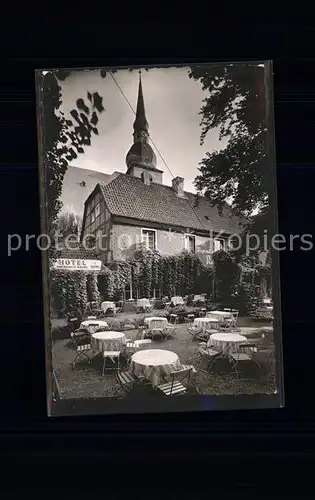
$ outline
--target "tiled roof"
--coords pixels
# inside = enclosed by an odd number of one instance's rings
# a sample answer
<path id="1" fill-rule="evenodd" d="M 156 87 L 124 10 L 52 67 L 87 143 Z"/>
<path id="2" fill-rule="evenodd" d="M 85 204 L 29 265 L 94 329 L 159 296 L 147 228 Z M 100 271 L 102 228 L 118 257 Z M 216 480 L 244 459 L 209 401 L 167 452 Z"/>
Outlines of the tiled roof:
<path id="1" fill-rule="evenodd" d="M 137 219 L 149 222 L 163 223 L 172 226 L 178 226 L 191 229 L 199 229 L 212 230 L 216 232 L 222 231 L 230 234 L 241 231 L 239 218 L 232 215 L 230 208 L 227 206 L 224 208 L 222 216 L 219 216 L 217 208 L 211 206 L 209 200 L 204 197 L 198 197 L 198 205 L 196 206 L 196 195 L 191 193 L 185 192 L 187 199 L 179 198 L 174 192 L 172 187 L 155 183 L 148 185 L 144 185 L 141 179 L 125 174 L 121 174 L 106 185 L 100 184 L 101 189 L 105 198 L 109 210 L 113 215 Z M 244 218 L 243 223 L 249 222 Z"/>

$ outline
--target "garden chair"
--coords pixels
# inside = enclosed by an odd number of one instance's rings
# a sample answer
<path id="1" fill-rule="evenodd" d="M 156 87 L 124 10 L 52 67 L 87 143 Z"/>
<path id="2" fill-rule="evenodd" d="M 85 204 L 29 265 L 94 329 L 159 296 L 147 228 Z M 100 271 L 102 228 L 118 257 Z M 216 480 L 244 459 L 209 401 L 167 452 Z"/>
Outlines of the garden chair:
<path id="1" fill-rule="evenodd" d="M 184 319 L 185 322 L 188 323 L 186 322 L 190 323 L 194 323 L 193 322 L 195 318 L 195 316 L 192 312 L 191 314 L 187 314 L 187 315 Z"/>
<path id="2" fill-rule="evenodd" d="M 67 321 L 71 331 L 75 331 L 75 330 L 79 329 L 79 327 L 81 323 L 81 319 L 78 317 L 71 317 L 73 318 L 69 318 Z"/>
<path id="3" fill-rule="evenodd" d="M 191 326 L 190 327 L 188 323 L 186 324 L 187 330 L 191 338 L 190 337 L 191 342 L 193 340 L 200 340 L 200 341 L 209 339 L 208 338 L 208 336 L 205 331 L 201 328 L 193 325 Z"/>
<path id="4" fill-rule="evenodd" d="M 231 327 L 234 328 L 236 327 L 236 323 L 238 318 L 239 312 L 238 310 L 234 309 L 226 309 L 225 307 L 224 311 L 228 311 L 228 312 L 232 313 L 232 317 L 228 318 L 227 318 L 224 320 L 224 324 L 226 324 Z"/>
<path id="5" fill-rule="evenodd" d="M 114 392 L 113 396 L 114 398 L 121 388 L 123 390 L 124 394 L 128 394 L 130 393 L 132 389 L 134 384 L 137 383 L 137 377 L 130 371 L 129 370 L 125 371 L 116 370 L 114 373 L 116 381 L 118 384 L 118 386 Z"/>
<path id="6" fill-rule="evenodd" d="M 150 328 L 151 335 L 152 341 L 157 335 L 161 341 L 163 340 L 164 336 L 164 329 L 158 328 Z"/>
<path id="7" fill-rule="evenodd" d="M 145 336 L 147 332 L 147 327 L 143 326 L 139 326 L 136 334 L 136 339 L 141 339 L 145 338 Z"/>
<path id="8" fill-rule="evenodd" d="M 119 370 L 120 364 L 120 351 L 103 351 L 103 361 L 102 376 L 104 376 L 105 370 L 105 369 L 118 370 Z M 110 360 L 114 366 L 108 367 L 106 367 L 106 360 Z"/>
<path id="9" fill-rule="evenodd" d="M 204 307 L 200 309 L 199 313 L 199 317 L 205 317 L 207 312 L 207 309 Z"/>
<path id="10" fill-rule="evenodd" d="M 91 363 L 91 360 L 87 353 L 91 350 L 91 344 L 89 343 L 85 344 L 79 345 L 77 347 L 77 353 L 73 361 L 72 365 L 72 369 L 74 369 L 77 362 L 84 357 L 86 360 L 87 358 L 88 363 Z"/>
<path id="11" fill-rule="evenodd" d="M 71 341 L 71 345 L 76 348 L 81 344 L 85 344 L 90 343 L 90 334 L 88 330 L 83 328 L 74 331 L 70 333 Z"/>
<path id="12" fill-rule="evenodd" d="M 200 356 L 200 359 L 205 359 L 207 362 L 207 369 L 205 370 L 200 370 L 206 373 L 208 373 L 211 369 L 216 360 L 221 356 L 222 352 L 215 349 L 210 345 L 204 342 L 203 342 L 199 344 L 198 351 L 198 356 Z"/>
<path id="13" fill-rule="evenodd" d="M 191 376 L 193 370 L 193 366 L 189 366 L 173 372 L 170 375 L 171 381 L 164 384 L 158 386 L 157 389 L 163 392 L 167 396 L 178 395 L 187 393 L 187 385 L 189 388 Z M 181 383 L 186 380 L 186 386 Z"/>
<path id="14" fill-rule="evenodd" d="M 231 367 L 236 374 L 237 378 L 239 378 L 239 374 L 238 367 L 239 363 L 243 364 L 246 363 L 253 362 L 260 368 L 262 367 L 256 358 L 256 354 L 258 351 L 256 344 L 252 343 L 246 343 L 238 345 L 238 352 L 230 353 L 229 358 L 233 366 Z"/>
<path id="15" fill-rule="evenodd" d="M 170 314 L 169 319 L 169 323 L 172 324 L 173 322 L 174 326 L 176 324 L 178 324 L 179 320 L 179 318 L 177 314 Z"/>
<path id="16" fill-rule="evenodd" d="M 124 349 L 123 354 L 127 364 L 129 364 L 131 360 L 131 357 L 138 349 L 139 348 L 135 341 L 130 341 L 132 342 L 127 342 Z"/>
<path id="17" fill-rule="evenodd" d="M 163 335 L 166 339 L 170 337 L 174 339 L 175 341 L 177 338 L 177 337 L 174 326 L 176 325 L 171 324 L 167 324 L 163 331 Z"/>
<path id="18" fill-rule="evenodd" d="M 139 347 L 143 345 L 150 344 L 152 343 L 152 340 L 150 339 L 138 339 L 140 340 L 135 340 L 134 345 L 135 343 L 136 347 Z"/>

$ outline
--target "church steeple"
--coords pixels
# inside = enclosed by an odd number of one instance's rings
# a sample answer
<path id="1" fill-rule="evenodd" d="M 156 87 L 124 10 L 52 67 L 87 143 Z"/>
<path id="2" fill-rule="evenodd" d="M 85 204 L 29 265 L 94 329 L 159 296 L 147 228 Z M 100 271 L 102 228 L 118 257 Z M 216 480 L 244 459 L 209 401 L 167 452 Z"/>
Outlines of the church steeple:
<path id="1" fill-rule="evenodd" d="M 149 135 L 149 126 L 146 118 L 144 102 L 142 86 L 141 75 L 141 69 L 139 72 L 138 101 L 137 99 L 136 117 L 133 125 L 134 131 L 133 135 L 134 137 L 134 142 L 140 141 L 143 142 L 147 142 Z"/>
<path id="2" fill-rule="evenodd" d="M 150 172 L 150 178 L 155 182 L 162 183 L 162 171 L 157 169 L 156 168 L 156 156 L 149 142 L 149 125 L 146 117 L 143 93 L 141 75 L 141 71 L 139 71 L 138 96 L 136 110 L 136 116 L 133 125 L 133 144 L 127 154 L 126 159 L 126 163 L 128 168 L 127 173 L 134 176 L 143 178 L 144 172 Z"/>

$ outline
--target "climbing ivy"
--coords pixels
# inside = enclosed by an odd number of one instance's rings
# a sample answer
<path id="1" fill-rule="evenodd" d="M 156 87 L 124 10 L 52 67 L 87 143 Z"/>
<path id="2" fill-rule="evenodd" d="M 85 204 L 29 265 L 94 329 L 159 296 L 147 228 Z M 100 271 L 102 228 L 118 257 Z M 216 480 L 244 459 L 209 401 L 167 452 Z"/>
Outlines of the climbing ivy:
<path id="1" fill-rule="evenodd" d="M 85 307 L 87 300 L 87 274 L 83 271 L 75 271 L 52 270 L 50 276 L 50 292 L 54 299 L 56 306 L 64 318 L 70 318 L 82 313 Z"/>
<path id="2" fill-rule="evenodd" d="M 88 301 L 97 302 L 99 305 L 100 301 L 100 294 L 98 284 L 98 274 L 95 272 L 93 272 L 87 275 L 87 293 Z"/>

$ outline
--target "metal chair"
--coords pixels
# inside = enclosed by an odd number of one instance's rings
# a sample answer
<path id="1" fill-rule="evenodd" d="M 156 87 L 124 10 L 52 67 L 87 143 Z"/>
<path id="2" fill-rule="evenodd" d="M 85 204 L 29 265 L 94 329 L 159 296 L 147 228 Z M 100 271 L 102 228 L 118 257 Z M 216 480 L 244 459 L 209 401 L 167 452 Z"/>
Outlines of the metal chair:
<path id="1" fill-rule="evenodd" d="M 186 327 L 188 332 L 191 337 L 190 340 L 200 340 L 200 341 L 209 339 L 208 338 L 208 336 L 206 333 L 203 329 L 203 328 L 192 325 L 191 327 L 187 322 Z"/>
<path id="2" fill-rule="evenodd" d="M 88 330 L 83 328 L 74 331 L 70 333 L 71 342 L 70 346 L 77 348 L 79 345 L 86 344 L 90 343 L 90 334 Z"/>
<path id="3" fill-rule="evenodd" d="M 163 340 L 164 336 L 163 331 L 164 333 L 164 329 L 162 328 L 150 328 L 151 335 L 152 341 L 157 335 L 161 341 Z"/>
<path id="4" fill-rule="evenodd" d="M 169 319 L 169 323 L 178 324 L 179 320 L 179 318 L 177 314 L 170 314 Z"/>
<path id="5" fill-rule="evenodd" d="M 87 352 L 91 350 L 91 344 L 89 343 L 87 344 L 85 344 L 77 346 L 77 353 L 73 361 L 72 365 L 72 369 L 74 369 L 77 362 L 77 361 L 83 357 L 87 359 L 88 363 L 91 363 L 91 360 L 87 353 Z"/>
<path id="6" fill-rule="evenodd" d="M 187 387 L 190 383 L 191 374 L 193 370 L 193 366 L 189 366 L 180 370 L 172 372 L 170 375 L 171 377 L 171 381 L 164 384 L 158 386 L 157 389 L 163 392 L 167 396 L 186 394 L 187 390 L 186 386 L 181 383 L 185 380 L 187 380 Z"/>
<path id="7" fill-rule="evenodd" d="M 201 308 L 199 313 L 199 317 L 205 317 L 207 312 L 207 310 L 204 306 L 204 308 Z"/>
<path id="8" fill-rule="evenodd" d="M 174 326 L 176 325 L 171 324 L 167 324 L 164 329 L 163 331 L 163 335 L 166 339 L 170 337 L 175 340 L 177 339 L 177 335 L 176 335 Z"/>
<path id="9" fill-rule="evenodd" d="M 124 371 L 120 371 L 119 369 L 114 372 L 115 378 L 118 384 L 118 386 L 114 392 L 113 396 L 114 398 L 121 388 L 125 394 L 129 394 L 131 391 L 135 383 L 137 383 L 137 378 L 130 370 Z"/>
<path id="10" fill-rule="evenodd" d="M 120 366 L 120 351 L 103 351 L 103 361 L 102 376 L 104 376 L 105 370 L 105 369 L 118 370 L 119 370 Z M 115 367 L 106 368 L 106 360 L 107 360 L 110 359 L 114 366 Z"/>
<path id="11" fill-rule="evenodd" d="M 207 363 L 207 369 L 205 370 L 200 370 L 206 373 L 210 372 L 209 371 L 212 367 L 215 361 L 219 358 L 223 351 L 219 351 L 213 348 L 213 346 L 209 345 L 206 343 L 200 343 L 198 349 L 198 356 L 200 356 L 200 359 L 206 359 Z"/>
<path id="12" fill-rule="evenodd" d="M 256 344 L 252 343 L 246 343 L 238 345 L 238 352 L 233 353 L 233 352 L 229 354 L 229 358 L 232 363 L 232 368 L 236 375 L 239 379 L 239 374 L 238 367 L 239 363 L 245 363 L 254 362 L 260 369 L 261 366 L 257 359 L 255 355 L 258 351 Z"/>

